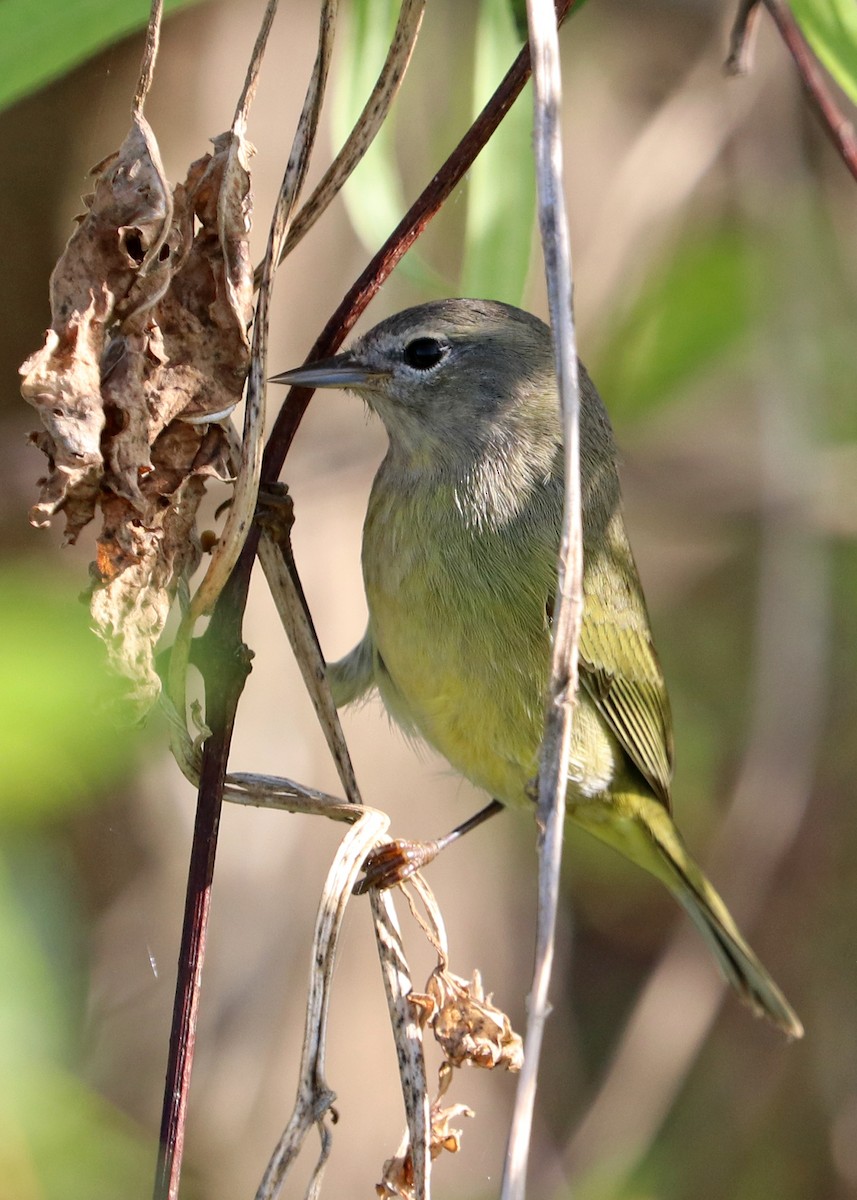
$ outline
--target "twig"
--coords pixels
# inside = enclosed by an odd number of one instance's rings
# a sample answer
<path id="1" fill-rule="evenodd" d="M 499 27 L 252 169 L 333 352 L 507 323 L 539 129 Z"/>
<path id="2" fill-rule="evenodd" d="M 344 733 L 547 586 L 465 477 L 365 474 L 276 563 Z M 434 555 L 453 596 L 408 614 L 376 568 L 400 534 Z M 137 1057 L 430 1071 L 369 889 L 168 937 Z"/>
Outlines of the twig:
<path id="1" fill-rule="evenodd" d="M 352 804 L 362 804 L 351 759 L 339 719 L 325 675 L 325 663 L 304 596 L 288 539 L 276 542 L 267 530 L 262 536 L 258 551 L 260 560 L 279 614 L 335 763 L 347 798 Z"/>
<path id="2" fill-rule="evenodd" d="M 161 163 L 157 141 L 143 115 L 143 109 L 153 78 L 159 47 L 160 33 L 163 11 L 163 0 L 152 0 L 138 80 L 132 105 L 132 123 L 138 127 L 162 179 L 167 179 Z M 140 276 L 144 276 L 159 259 L 159 255 L 172 227 L 173 207 L 172 193 L 166 188 L 165 207 L 158 234 L 149 245 L 139 271 Z"/>
<path id="3" fill-rule="evenodd" d="M 544 736 L 540 757 L 538 815 L 540 828 L 539 897 L 534 977 L 529 999 L 524 1062 L 518 1085 L 501 1190 L 502 1200 L 523 1200 L 542 1038 L 550 1008 L 548 995 L 553 958 L 560 875 L 567 772 L 572 717 L 577 687 L 577 662 L 582 610 L 582 531 L 579 468 L 579 390 L 572 299 L 571 258 L 563 190 L 561 128 L 560 123 L 561 83 L 557 22 L 549 0 L 527 0 L 535 95 L 535 145 L 540 225 L 563 420 L 565 479 L 565 505 L 553 625 L 554 637 Z"/>
<path id="4" fill-rule="evenodd" d="M 804 88 L 837 152 L 853 177 L 857 180 L 857 135 L 852 124 L 841 111 L 822 71 L 819 67 L 789 7 L 781 0 L 741 0 L 732 33 L 726 69 L 735 73 L 748 69 L 749 61 L 747 43 L 754 21 L 754 10 L 759 3 L 764 3 L 797 67 Z"/>
<path id="5" fill-rule="evenodd" d="M 408 1129 L 408 1142 L 413 1172 L 412 1186 L 415 1200 L 429 1200 L 430 1156 L 430 1107 L 423 1050 L 422 1031 L 415 1009 L 409 1000 L 412 987 L 391 892 L 373 890 L 370 895 L 377 942 L 381 953 L 381 964 L 399 1062 Z"/>
<path id="6" fill-rule="evenodd" d="M 224 786 L 224 799 L 237 804 L 312 815 L 326 816 L 330 819 L 350 823 L 357 821 L 364 810 L 356 805 L 286 778 L 241 772 L 227 774 Z"/>
<path id="7" fill-rule="evenodd" d="M 291 546 L 292 503 L 288 494 L 282 497 L 280 513 L 275 506 L 275 494 L 272 489 L 267 498 L 265 511 L 257 518 L 263 527 L 258 549 L 258 555 L 273 599 L 310 697 L 349 802 L 358 806 L 362 803 L 353 766 L 339 718 L 326 678 L 326 665 L 303 591 Z M 241 451 L 240 439 L 231 422 L 227 428 L 231 462 L 237 462 Z"/>
<path id="8" fill-rule="evenodd" d="M 312 227 L 338 193 L 365 154 L 381 127 L 398 92 L 407 70 L 421 25 L 426 0 L 403 0 L 397 24 L 388 53 L 374 88 L 346 142 L 294 220 L 283 249 L 283 256 L 287 255 Z"/>
<path id="9" fill-rule="evenodd" d="M 245 129 L 250 107 L 254 100 L 261 68 L 270 32 L 278 5 L 278 0 L 268 0 L 262 22 L 245 76 L 245 82 L 237 104 L 233 121 L 233 128 Z"/>
<path id="10" fill-rule="evenodd" d="M 728 55 L 724 67 L 726 73 L 732 75 L 747 74 L 753 68 L 753 54 L 757 29 L 760 0 L 740 0 L 730 34 Z"/>

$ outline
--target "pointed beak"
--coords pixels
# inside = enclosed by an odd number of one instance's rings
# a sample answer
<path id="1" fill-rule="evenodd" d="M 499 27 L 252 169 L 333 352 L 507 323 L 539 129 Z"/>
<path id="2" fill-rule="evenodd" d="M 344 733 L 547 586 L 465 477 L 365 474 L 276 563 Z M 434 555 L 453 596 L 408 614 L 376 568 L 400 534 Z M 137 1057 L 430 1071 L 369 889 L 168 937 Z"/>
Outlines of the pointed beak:
<path id="1" fill-rule="evenodd" d="M 383 377 L 385 373 L 371 370 L 361 363 L 348 351 L 337 356 L 307 364 L 302 367 L 273 376 L 269 382 L 313 388 L 359 388 L 364 387 Z"/>

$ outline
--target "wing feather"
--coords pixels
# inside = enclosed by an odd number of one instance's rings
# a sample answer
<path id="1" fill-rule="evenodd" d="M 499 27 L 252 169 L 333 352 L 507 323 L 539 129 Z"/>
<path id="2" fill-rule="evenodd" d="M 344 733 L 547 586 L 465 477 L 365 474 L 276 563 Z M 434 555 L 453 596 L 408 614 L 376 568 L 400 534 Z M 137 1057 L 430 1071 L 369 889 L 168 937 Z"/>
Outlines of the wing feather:
<path id="1" fill-rule="evenodd" d="M 630 551 L 625 541 L 622 558 L 627 554 L 626 570 L 615 573 L 598 570 L 586 572 L 584 582 L 584 610 L 580 649 L 580 679 L 601 714 L 631 760 L 651 786 L 656 796 L 669 811 L 673 760 L 673 747 L 670 706 L 661 670 L 652 642 L 644 599 Z"/>

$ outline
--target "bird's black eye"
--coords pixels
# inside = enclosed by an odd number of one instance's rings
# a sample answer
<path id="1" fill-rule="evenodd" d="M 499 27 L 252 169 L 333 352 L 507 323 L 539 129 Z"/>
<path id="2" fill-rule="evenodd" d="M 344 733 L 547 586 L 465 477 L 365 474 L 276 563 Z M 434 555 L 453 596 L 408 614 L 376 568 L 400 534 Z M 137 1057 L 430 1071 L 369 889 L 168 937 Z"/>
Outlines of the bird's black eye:
<path id="1" fill-rule="evenodd" d="M 445 347 L 436 339 L 429 337 L 421 337 L 410 342 L 404 347 L 403 358 L 405 364 L 419 371 L 427 371 L 434 367 L 441 361 L 445 354 Z"/>

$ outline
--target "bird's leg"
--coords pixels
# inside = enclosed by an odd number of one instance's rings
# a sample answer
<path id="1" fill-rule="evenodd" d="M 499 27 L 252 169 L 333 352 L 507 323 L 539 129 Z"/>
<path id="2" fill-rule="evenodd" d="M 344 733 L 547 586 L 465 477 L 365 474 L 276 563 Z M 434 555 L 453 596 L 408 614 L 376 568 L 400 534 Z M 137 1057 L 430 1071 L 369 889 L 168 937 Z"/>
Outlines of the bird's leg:
<path id="1" fill-rule="evenodd" d="M 355 894 L 363 894 L 373 888 L 384 889 L 404 881 L 435 859 L 440 852 L 459 838 L 502 810 L 504 805 L 496 798 L 481 810 L 438 840 L 423 842 L 404 840 L 394 840 L 382 846 L 367 857 L 363 865 L 364 874 L 355 884 L 353 890 Z"/>

